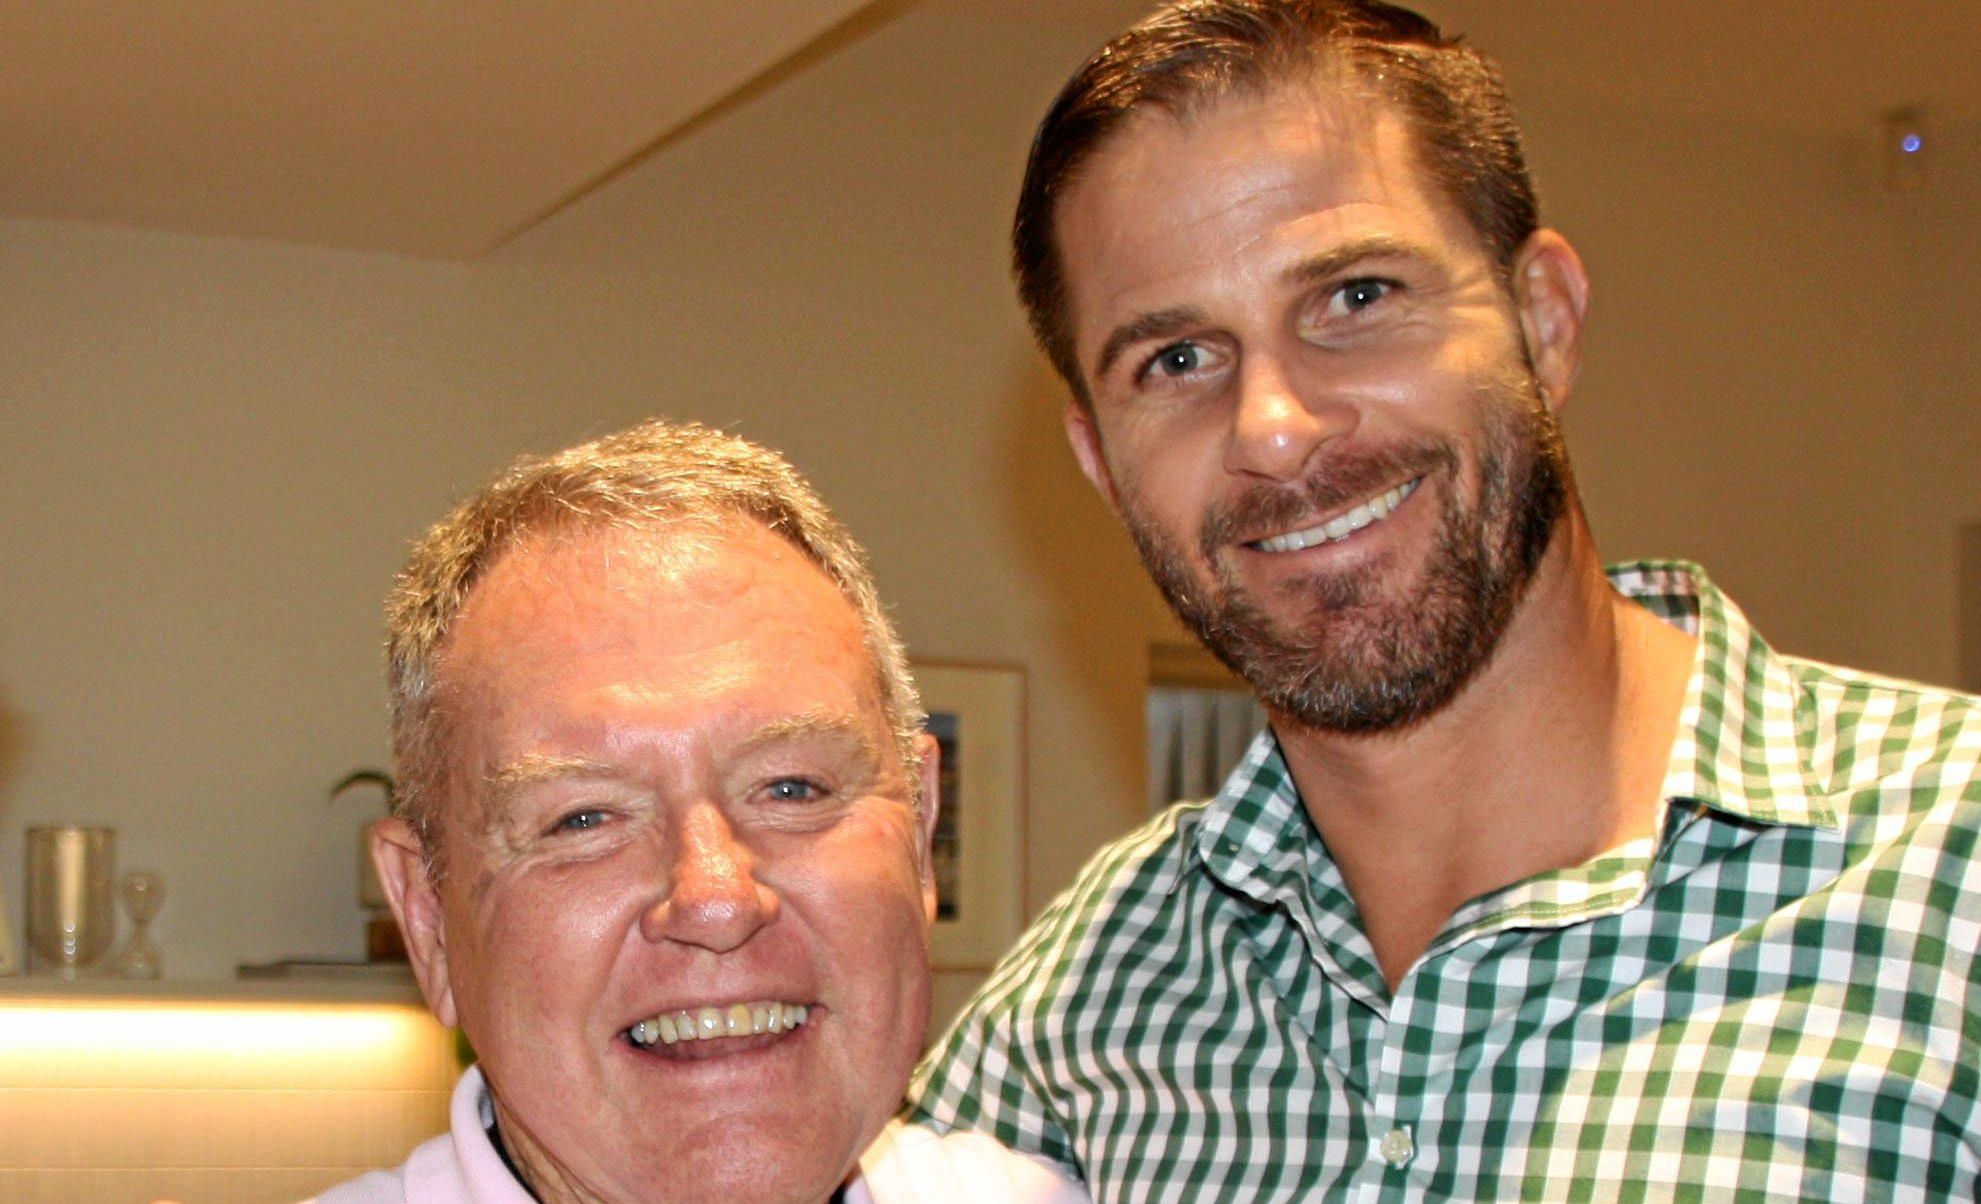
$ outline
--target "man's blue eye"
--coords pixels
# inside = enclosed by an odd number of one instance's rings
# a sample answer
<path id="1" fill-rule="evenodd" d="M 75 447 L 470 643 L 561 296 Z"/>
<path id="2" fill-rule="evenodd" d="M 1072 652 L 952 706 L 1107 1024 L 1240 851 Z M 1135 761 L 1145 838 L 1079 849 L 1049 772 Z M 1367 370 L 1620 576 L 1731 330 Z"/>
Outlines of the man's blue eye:
<path id="1" fill-rule="evenodd" d="M 788 778 L 775 781 L 769 786 L 769 794 L 775 800 L 785 802 L 805 802 L 814 800 L 821 792 L 814 783 L 802 779 Z"/>
<path id="2" fill-rule="evenodd" d="M 605 822 L 605 814 L 600 810 L 587 810 L 573 813 L 563 817 L 556 823 L 556 829 L 562 831 L 583 831 L 597 828 Z"/>

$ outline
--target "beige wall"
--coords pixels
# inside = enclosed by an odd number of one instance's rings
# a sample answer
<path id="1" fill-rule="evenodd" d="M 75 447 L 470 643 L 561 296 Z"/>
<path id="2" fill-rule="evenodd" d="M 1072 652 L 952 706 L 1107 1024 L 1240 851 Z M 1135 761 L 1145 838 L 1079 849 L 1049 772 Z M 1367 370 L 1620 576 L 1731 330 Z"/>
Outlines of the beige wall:
<path id="1" fill-rule="evenodd" d="M 170 891 L 158 931 L 174 976 L 223 977 L 237 960 L 359 951 L 352 845 L 363 807 L 322 801 L 337 775 L 383 757 L 377 604 L 407 539 L 512 452 L 547 448 L 657 412 L 727 425 L 789 451 L 865 541 L 915 655 L 1020 664 L 1029 672 L 1029 903 L 1036 908 L 1140 808 L 1139 684 L 1146 642 L 1169 629 L 1131 555 L 1059 446 L 1056 388 L 1030 350 L 1005 282 L 1003 228 L 1029 128 L 1066 67 L 1139 6 L 958 3 L 922 5 L 701 127 L 628 176 L 486 261 L 455 264 L 34 222 L 0 224 L 0 883 L 20 925 L 20 829 L 62 815 L 117 824 L 124 864 L 162 869 Z M 1689 554 L 1706 561 L 1780 645 L 1941 680 L 1955 666 L 1954 530 L 1981 515 L 1968 457 L 1976 439 L 1981 133 L 1950 128 L 1934 192 L 1896 197 L 1876 190 L 1864 138 L 1612 111 L 1562 95 L 1521 95 L 1545 192 L 1598 278 L 1587 374 L 1569 413 L 1570 438 L 1599 535 L 1612 555 Z"/>

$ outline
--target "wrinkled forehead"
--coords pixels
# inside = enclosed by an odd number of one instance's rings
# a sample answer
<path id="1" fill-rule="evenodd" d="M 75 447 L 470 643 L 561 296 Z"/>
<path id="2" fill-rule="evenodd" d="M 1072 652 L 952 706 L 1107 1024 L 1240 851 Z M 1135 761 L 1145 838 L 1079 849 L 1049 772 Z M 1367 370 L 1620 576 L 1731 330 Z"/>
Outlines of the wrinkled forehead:
<path id="1" fill-rule="evenodd" d="M 555 659 L 555 650 L 542 647 L 553 635 L 565 634 L 572 645 L 598 641 L 609 628 L 664 641 L 672 631 L 664 615 L 701 616 L 758 597 L 767 589 L 784 602 L 780 615 L 816 627 L 858 629 L 858 612 L 835 581 L 804 550 L 752 518 L 740 516 L 569 526 L 528 535 L 500 554 L 469 590 L 442 650 L 442 685 L 459 685 L 464 670 L 502 664 L 526 650 Z"/>
<path id="2" fill-rule="evenodd" d="M 571 530 L 524 539 L 494 562 L 466 597 L 438 661 L 436 700 L 446 716 L 446 739 L 457 755 L 486 718 L 570 692 L 580 681 L 619 675 L 625 680 L 692 682 L 682 667 L 692 662 L 768 665 L 802 650 L 821 666 L 826 655 L 865 699 L 878 691 L 858 612 L 832 579 L 802 551 L 754 520 L 719 523 Z"/>

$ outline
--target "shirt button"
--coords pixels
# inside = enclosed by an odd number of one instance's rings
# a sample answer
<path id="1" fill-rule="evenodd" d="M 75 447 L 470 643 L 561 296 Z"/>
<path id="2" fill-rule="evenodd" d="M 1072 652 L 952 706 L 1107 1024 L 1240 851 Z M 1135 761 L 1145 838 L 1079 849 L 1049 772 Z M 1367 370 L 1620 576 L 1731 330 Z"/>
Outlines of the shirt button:
<path id="1" fill-rule="evenodd" d="M 1405 1166 L 1414 1156 L 1415 1148 L 1413 1139 L 1408 1127 L 1396 1127 L 1385 1134 L 1379 1143 L 1378 1152 L 1385 1162 L 1395 1169 Z"/>

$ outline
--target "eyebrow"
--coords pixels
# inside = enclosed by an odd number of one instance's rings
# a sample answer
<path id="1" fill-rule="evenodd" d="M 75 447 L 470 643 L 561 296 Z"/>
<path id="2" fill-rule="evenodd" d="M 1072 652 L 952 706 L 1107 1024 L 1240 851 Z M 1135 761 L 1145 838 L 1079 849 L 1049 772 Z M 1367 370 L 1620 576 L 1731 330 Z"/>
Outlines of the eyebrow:
<path id="1" fill-rule="evenodd" d="M 881 750 L 866 726 L 853 716 L 821 710 L 786 715 L 760 726 L 734 747 L 737 754 L 748 755 L 777 744 L 806 738 L 831 738 L 852 744 L 863 756 L 878 760 Z M 491 790 L 493 810 L 504 815 L 517 795 L 533 786 L 549 781 L 576 778 L 613 778 L 624 772 L 616 767 L 586 757 L 527 754 L 488 773 L 486 780 Z"/>
<path id="2" fill-rule="evenodd" d="M 1298 262 L 1283 271 L 1280 278 L 1289 283 L 1310 283 L 1338 276 L 1360 262 L 1372 259 L 1409 259 L 1427 263 L 1439 262 L 1440 258 L 1431 248 L 1422 243 L 1386 235 L 1372 235 L 1328 249 Z"/>
<path id="3" fill-rule="evenodd" d="M 1204 311 L 1195 307 L 1184 306 L 1140 315 L 1112 331 L 1099 351 L 1094 372 L 1095 380 L 1105 377 L 1125 350 L 1134 345 L 1150 339 L 1164 337 L 1205 321 Z"/>
<path id="4" fill-rule="evenodd" d="M 852 715 L 820 709 L 798 713 L 774 720 L 762 726 L 739 744 L 737 751 L 746 754 L 758 751 L 768 746 L 795 740 L 826 738 L 851 743 L 864 757 L 879 760 L 880 749 L 868 726 Z"/>
<path id="5" fill-rule="evenodd" d="M 1281 279 L 1290 284 L 1308 283 L 1333 277 L 1364 260 L 1382 258 L 1407 258 L 1429 262 L 1438 258 L 1425 244 L 1385 235 L 1374 235 L 1336 246 L 1299 261 L 1282 272 Z M 1096 357 L 1094 376 L 1097 381 L 1106 375 L 1127 349 L 1141 342 L 1174 334 L 1207 321 L 1205 311 L 1193 306 L 1180 306 L 1139 315 L 1111 331 Z"/>
<path id="6" fill-rule="evenodd" d="M 487 774 L 485 779 L 490 789 L 490 818 L 506 821 L 516 797 L 531 787 L 549 781 L 573 778 L 606 778 L 616 773 L 612 767 L 586 758 L 540 754 L 527 754 Z"/>

